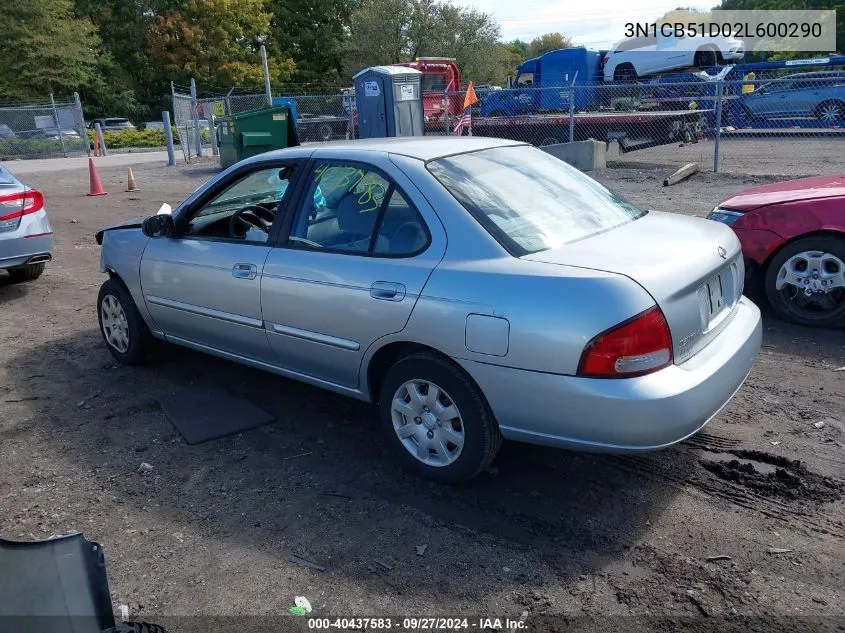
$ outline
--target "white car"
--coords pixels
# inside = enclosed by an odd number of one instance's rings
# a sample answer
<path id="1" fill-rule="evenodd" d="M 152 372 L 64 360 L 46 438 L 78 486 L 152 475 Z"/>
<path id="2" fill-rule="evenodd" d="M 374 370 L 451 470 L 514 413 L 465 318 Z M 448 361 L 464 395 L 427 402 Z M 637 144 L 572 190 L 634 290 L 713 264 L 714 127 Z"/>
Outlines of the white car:
<path id="1" fill-rule="evenodd" d="M 654 36 L 628 38 L 616 44 L 604 57 L 603 73 L 605 82 L 631 81 L 641 77 L 693 67 L 704 68 L 741 60 L 744 56 L 744 41 L 728 37 L 702 37 L 665 38 L 658 35 Z"/>

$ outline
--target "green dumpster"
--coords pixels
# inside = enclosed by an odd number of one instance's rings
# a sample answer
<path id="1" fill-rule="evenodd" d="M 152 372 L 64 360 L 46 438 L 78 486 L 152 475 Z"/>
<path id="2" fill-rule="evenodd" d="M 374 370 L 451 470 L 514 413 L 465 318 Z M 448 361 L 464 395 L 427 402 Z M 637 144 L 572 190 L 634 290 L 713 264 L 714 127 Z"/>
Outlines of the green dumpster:
<path id="1" fill-rule="evenodd" d="M 291 116 L 289 106 L 283 105 L 250 111 L 231 116 L 216 118 L 215 123 L 221 167 L 226 168 L 245 158 L 276 149 L 299 145 L 294 121 Z"/>

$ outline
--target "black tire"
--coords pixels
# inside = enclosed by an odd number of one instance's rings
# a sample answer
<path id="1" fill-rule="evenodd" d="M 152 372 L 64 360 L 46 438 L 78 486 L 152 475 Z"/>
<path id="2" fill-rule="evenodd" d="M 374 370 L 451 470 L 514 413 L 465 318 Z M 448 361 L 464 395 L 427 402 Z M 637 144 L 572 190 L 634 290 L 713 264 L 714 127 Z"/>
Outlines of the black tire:
<path id="1" fill-rule="evenodd" d="M 614 69 L 614 82 L 632 82 L 637 80 L 638 76 L 634 67 L 628 63 L 623 63 Z"/>
<path id="2" fill-rule="evenodd" d="M 114 633 L 168 633 L 168 630 L 162 626 L 156 624 L 144 622 L 124 622 L 117 625 L 114 630 Z"/>
<path id="3" fill-rule="evenodd" d="M 380 420 L 384 431 L 398 458 L 406 468 L 418 475 L 442 483 L 453 484 L 465 482 L 474 477 L 491 463 L 501 447 L 502 437 L 489 406 L 480 390 L 461 368 L 446 359 L 432 353 L 419 353 L 400 359 L 387 372 L 382 382 L 378 407 Z M 464 444 L 457 458 L 448 465 L 438 466 L 425 464 L 407 449 L 394 430 L 392 411 L 393 397 L 402 385 L 411 380 L 421 380 L 431 382 L 447 393 L 459 412 L 464 439 Z"/>
<path id="4" fill-rule="evenodd" d="M 324 123 L 319 126 L 318 130 L 318 134 L 319 140 L 325 142 L 330 141 L 333 137 L 333 130 L 330 124 Z"/>
<path id="5" fill-rule="evenodd" d="M 21 282 L 34 280 L 41 276 L 45 269 L 46 263 L 42 262 L 41 263 L 29 264 L 16 268 L 9 269 L 8 271 L 11 278 L 14 282 Z"/>
<path id="6" fill-rule="evenodd" d="M 121 280 L 113 277 L 103 283 L 98 294 L 97 307 L 98 322 L 103 340 L 113 357 L 121 363 L 128 365 L 137 365 L 146 362 L 154 352 L 155 340 L 141 316 L 129 291 Z M 128 331 L 128 347 L 123 351 L 115 347 L 109 340 L 103 324 L 103 302 L 108 297 L 114 297 L 117 301 L 124 314 Z"/>
<path id="7" fill-rule="evenodd" d="M 780 271 L 784 264 L 794 256 L 806 251 L 818 251 L 830 254 L 845 262 L 845 238 L 819 235 L 802 238 L 788 244 L 777 253 L 768 263 L 764 277 L 764 289 L 766 297 L 774 311 L 785 320 L 805 326 L 818 327 L 836 327 L 845 325 L 845 288 L 837 288 L 825 294 L 829 297 L 822 301 L 811 298 L 810 303 L 802 307 L 801 303 L 805 300 L 794 286 L 788 285 L 777 291 L 776 284 Z M 828 304 L 833 304 L 829 309 L 824 309 Z"/>
<path id="8" fill-rule="evenodd" d="M 833 124 L 842 122 L 845 118 L 845 103 L 837 100 L 830 100 L 822 103 L 817 106 L 814 114 L 820 121 Z M 832 113 L 831 118 L 825 118 L 825 113 Z"/>
<path id="9" fill-rule="evenodd" d="M 719 60 L 719 55 L 717 51 L 713 49 L 703 49 L 698 51 L 697 51 L 694 57 L 694 65 L 699 68 L 707 68 L 716 66 Z"/>

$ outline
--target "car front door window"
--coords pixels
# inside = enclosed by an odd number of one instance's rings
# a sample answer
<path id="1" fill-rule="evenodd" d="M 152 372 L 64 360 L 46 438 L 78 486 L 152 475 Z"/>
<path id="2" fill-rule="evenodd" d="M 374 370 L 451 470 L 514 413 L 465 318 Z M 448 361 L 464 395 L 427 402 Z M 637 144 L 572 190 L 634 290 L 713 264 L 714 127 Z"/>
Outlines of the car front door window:
<path id="1" fill-rule="evenodd" d="M 184 221 L 179 232 L 180 236 L 221 238 L 239 240 L 246 242 L 266 243 L 279 206 L 293 175 L 293 168 L 275 166 L 254 171 L 244 176 L 228 187 Z"/>

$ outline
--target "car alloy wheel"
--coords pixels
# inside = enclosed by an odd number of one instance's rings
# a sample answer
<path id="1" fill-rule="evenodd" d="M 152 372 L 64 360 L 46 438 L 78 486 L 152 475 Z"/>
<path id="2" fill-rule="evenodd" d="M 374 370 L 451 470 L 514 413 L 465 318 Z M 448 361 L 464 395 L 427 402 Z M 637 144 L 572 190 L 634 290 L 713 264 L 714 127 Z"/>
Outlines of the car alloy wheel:
<path id="1" fill-rule="evenodd" d="M 424 464 L 437 467 L 448 466 L 457 460 L 463 449 L 465 436 L 463 423 L 459 410 L 447 392 L 432 382 L 424 380 L 411 380 L 402 384 L 396 391 L 392 400 L 391 415 L 394 429 L 401 443 L 410 454 Z"/>
<path id="2" fill-rule="evenodd" d="M 126 315 L 120 302 L 113 294 L 107 294 L 102 298 L 100 310 L 102 326 L 105 340 L 109 345 L 122 354 L 124 354 L 128 351 L 130 344 L 129 326 L 127 320 Z"/>
<path id="3" fill-rule="evenodd" d="M 843 112 L 843 108 L 841 104 L 833 102 L 823 104 L 819 107 L 818 114 L 819 120 L 825 123 L 838 123 L 842 118 Z"/>
<path id="4" fill-rule="evenodd" d="M 790 243 L 775 255 L 768 266 L 765 275 L 765 292 L 774 310 L 783 318 L 803 325 L 825 327 L 835 327 L 845 323 L 845 240 L 830 236 L 810 236 Z"/>

